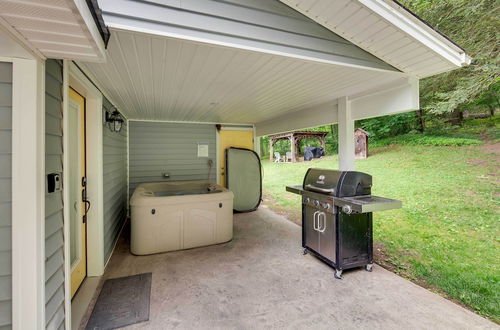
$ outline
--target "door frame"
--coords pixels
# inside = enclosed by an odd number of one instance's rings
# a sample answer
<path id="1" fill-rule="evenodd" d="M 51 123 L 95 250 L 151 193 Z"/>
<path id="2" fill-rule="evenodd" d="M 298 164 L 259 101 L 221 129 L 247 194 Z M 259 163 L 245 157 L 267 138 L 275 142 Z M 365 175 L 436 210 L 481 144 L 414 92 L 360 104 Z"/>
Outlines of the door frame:
<path id="1" fill-rule="evenodd" d="M 251 124 L 220 124 L 219 129 L 216 129 L 216 165 L 217 169 L 216 172 L 216 184 L 222 184 L 221 180 L 221 166 L 220 162 L 221 150 L 221 136 L 220 138 L 221 131 L 253 131 L 253 142 L 254 140 L 253 147 L 255 152 L 255 135 L 256 137 L 255 125 Z M 260 158 L 260 150 L 258 154 Z"/>
<path id="2" fill-rule="evenodd" d="M 85 214 L 86 203 L 83 200 L 83 192 L 85 188 L 81 186 L 82 180 L 80 179 L 76 182 L 78 182 L 79 209 L 77 211 L 77 227 L 77 237 L 82 240 L 77 246 L 78 252 L 78 257 L 75 264 L 71 264 L 71 256 L 70 254 L 71 288 L 71 293 L 73 293 L 73 276 L 76 269 L 82 267 L 81 263 L 83 262 L 85 271 L 85 274 L 82 280 L 79 284 L 80 287 L 87 275 L 87 223 L 81 223 L 86 215 Z M 74 97 L 82 98 L 83 107 L 77 110 L 78 126 L 78 143 L 79 147 L 78 152 L 78 158 L 77 162 L 79 179 L 83 176 L 87 177 L 86 170 L 86 150 L 87 148 L 86 143 L 87 137 L 85 124 L 86 112 L 86 99 L 70 86 L 69 89 L 69 93 L 68 102 L 77 102 Z M 70 165 L 64 172 L 68 178 L 68 182 L 72 171 Z M 70 191 L 75 187 L 65 186 Z M 67 219 L 71 227 L 71 217 Z M 82 233 L 82 225 L 84 225 L 85 229 Z M 70 242 L 71 240 L 71 235 L 67 237 Z M 78 288 L 76 288 L 75 295 L 78 290 Z M 71 206 L 73 204 L 69 203 L 67 204 Z M 71 207 L 69 207 L 71 213 L 72 212 Z M 71 94 L 73 91 L 73 99 Z M 83 239 L 81 235 L 85 235 Z M 83 145 L 82 142 L 82 135 L 83 137 Z M 84 246 L 81 245 L 85 242 Z"/>
<path id="3" fill-rule="evenodd" d="M 88 198 L 91 202 L 91 207 L 87 215 L 87 277 L 100 276 L 104 273 L 104 248 L 103 225 L 103 143 L 102 131 L 103 127 L 102 94 L 74 63 L 68 60 L 63 60 L 63 131 L 67 133 L 69 124 L 68 108 L 69 104 L 69 86 L 86 98 L 86 161 L 88 182 L 87 191 Z M 71 328 L 71 267 L 69 258 L 65 258 L 65 306 L 67 327 Z M 65 188 L 63 192 L 64 208 L 64 219 L 70 219 L 69 190 Z M 69 168 L 69 153 L 64 152 L 63 161 L 63 168 Z M 64 244 L 65 255 L 70 256 L 70 245 L 69 239 L 65 239 Z M 65 237 L 70 237 L 69 221 L 64 221 L 64 228 Z M 69 140 L 67 134 L 63 134 L 63 149 L 68 150 Z M 63 187 L 69 187 L 69 178 L 63 175 Z"/>

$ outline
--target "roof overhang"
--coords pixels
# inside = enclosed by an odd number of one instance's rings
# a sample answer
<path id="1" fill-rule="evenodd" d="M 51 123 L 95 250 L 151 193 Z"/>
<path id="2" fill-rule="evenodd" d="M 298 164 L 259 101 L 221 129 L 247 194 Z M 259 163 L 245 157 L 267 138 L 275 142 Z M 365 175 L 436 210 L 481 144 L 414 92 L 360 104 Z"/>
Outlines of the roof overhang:
<path id="1" fill-rule="evenodd" d="M 471 58 L 457 45 L 398 3 L 392 0 L 279 0 L 284 3 L 346 39 L 402 71 L 416 77 L 421 78 L 456 69 L 470 64 Z"/>
<path id="2" fill-rule="evenodd" d="M 42 58 L 52 58 L 78 60 L 97 62 L 105 60 L 105 46 L 98 27 L 93 16 L 85 0 L 1 0 L 0 5 L 0 24 L 18 40 L 37 55 Z"/>
<path id="3" fill-rule="evenodd" d="M 113 34 L 108 46 L 106 63 L 95 64 L 78 62 L 82 69 L 97 82 L 105 94 L 129 119 L 252 124 L 260 123 L 301 110 L 324 108 L 334 114 L 336 98 L 353 95 L 403 81 L 407 75 L 277 0 L 260 2 L 197 0 L 170 1 L 148 0 L 107 0 L 100 2 L 103 17 Z"/>
<path id="4" fill-rule="evenodd" d="M 313 108 L 322 104 L 334 104 L 338 97 L 355 95 L 392 84 L 401 84 L 408 76 L 398 71 L 356 66 L 347 64 L 331 63 L 309 59 L 210 43 L 122 30 L 111 29 L 113 37 L 109 41 L 107 63 L 77 63 L 99 86 L 116 107 L 129 119 L 254 124 L 301 110 Z M 335 112 L 332 105 L 329 111 Z"/>

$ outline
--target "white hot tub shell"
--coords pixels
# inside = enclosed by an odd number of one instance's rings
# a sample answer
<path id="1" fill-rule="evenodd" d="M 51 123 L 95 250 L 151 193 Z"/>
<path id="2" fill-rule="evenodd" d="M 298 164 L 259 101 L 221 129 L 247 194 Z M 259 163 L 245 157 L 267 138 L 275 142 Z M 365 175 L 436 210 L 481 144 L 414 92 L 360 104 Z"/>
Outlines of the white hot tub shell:
<path id="1" fill-rule="evenodd" d="M 131 252 L 136 255 L 142 255 L 186 249 L 222 243 L 232 240 L 233 234 L 233 193 L 221 186 L 204 181 L 179 181 L 175 182 L 145 183 L 140 185 L 135 189 L 130 202 L 131 208 Z"/>

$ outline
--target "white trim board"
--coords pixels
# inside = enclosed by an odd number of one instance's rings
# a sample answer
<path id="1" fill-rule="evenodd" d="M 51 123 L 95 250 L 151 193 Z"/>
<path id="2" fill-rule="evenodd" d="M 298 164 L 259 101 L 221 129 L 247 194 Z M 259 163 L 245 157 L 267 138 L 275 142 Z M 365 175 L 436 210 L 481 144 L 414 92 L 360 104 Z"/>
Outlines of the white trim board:
<path id="1" fill-rule="evenodd" d="M 230 125 L 232 126 L 225 125 L 221 125 L 220 130 L 223 131 L 252 131 L 254 130 L 254 126 L 252 125 L 249 126 L 245 125 Z"/>
<path id="2" fill-rule="evenodd" d="M 92 204 L 88 214 L 87 223 L 87 276 L 101 276 L 104 272 L 104 254 L 103 219 L 103 143 L 102 130 L 103 126 L 102 105 L 102 94 L 82 72 L 78 68 L 74 63 L 69 63 L 69 85 L 86 98 L 86 104 L 87 170 L 88 186 L 87 190 L 88 198 Z M 63 140 L 67 140 L 66 134 Z"/>
<path id="3" fill-rule="evenodd" d="M 12 142 L 12 313 L 12 320 L 13 328 L 19 330 L 30 329 L 41 329 L 45 327 L 45 175 L 45 66 L 44 60 L 29 60 L 16 58 L 12 60 L 13 66 Z"/>
<path id="4" fill-rule="evenodd" d="M 228 126 L 249 127 L 253 127 L 253 124 L 239 123 L 230 123 L 212 122 L 208 122 L 188 121 L 183 121 L 163 120 L 157 120 L 137 119 L 128 119 L 129 122 L 149 122 L 170 123 L 191 124 L 208 124 L 215 125 Z"/>
<path id="5" fill-rule="evenodd" d="M 70 211 L 69 207 L 63 207 L 64 225 L 63 229 L 64 231 L 64 273 L 65 303 L 64 301 L 65 309 L 65 329 L 71 329 L 71 262 L 69 257 L 70 255 L 70 246 L 69 242 L 70 232 Z M 66 132 L 68 132 L 69 122 L 68 110 L 69 104 L 69 60 L 63 60 L 63 124 L 63 187 L 69 187 L 69 176 L 64 175 L 64 170 L 69 168 L 69 153 L 64 151 L 68 150 L 69 142 Z M 70 205 L 69 201 L 70 199 L 70 193 L 69 189 L 63 189 L 63 205 Z"/>
<path id="6" fill-rule="evenodd" d="M 238 43 L 193 36 L 186 34 L 173 33 L 169 32 L 117 23 L 115 22 L 108 22 L 108 27 L 113 30 L 136 33 L 139 34 L 159 36 L 176 39 L 186 40 L 194 42 L 208 44 L 223 47 L 234 48 L 253 52 L 269 54 L 297 59 L 307 61 L 355 68 L 381 72 L 398 72 L 397 69 L 393 69 L 371 66 L 367 65 L 365 60 L 350 59 L 353 63 L 348 63 L 344 61 L 347 58 L 342 58 L 342 60 L 334 60 L 330 58 L 341 58 L 337 55 L 333 55 L 328 58 L 325 55 L 325 58 L 316 57 L 309 55 L 306 51 L 302 50 L 298 53 L 293 53 L 285 50 L 277 45 L 266 44 L 266 48 L 259 46 L 255 46 L 251 41 L 247 41 L 249 44 Z"/>

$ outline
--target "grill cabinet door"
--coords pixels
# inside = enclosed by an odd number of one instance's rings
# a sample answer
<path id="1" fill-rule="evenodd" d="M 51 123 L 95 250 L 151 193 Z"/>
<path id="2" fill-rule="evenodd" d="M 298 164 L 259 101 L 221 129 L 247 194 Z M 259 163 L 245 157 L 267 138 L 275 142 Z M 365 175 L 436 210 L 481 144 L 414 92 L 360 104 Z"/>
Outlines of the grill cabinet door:
<path id="1" fill-rule="evenodd" d="M 340 211 L 339 216 L 339 257 L 342 268 L 348 268 L 373 262 L 372 253 L 372 213 L 354 214 L 348 215 Z"/>
<path id="2" fill-rule="evenodd" d="M 335 225 L 335 216 L 334 214 L 322 212 L 320 216 L 320 231 L 319 235 L 320 237 L 319 242 L 320 244 L 319 251 L 323 256 L 327 258 L 333 262 L 336 262 L 336 248 Z"/>
<path id="3" fill-rule="evenodd" d="M 319 253 L 319 233 L 314 228 L 314 221 L 316 209 L 307 205 L 304 205 L 304 217 L 303 230 L 305 230 L 304 241 L 305 246 L 310 248 Z"/>

